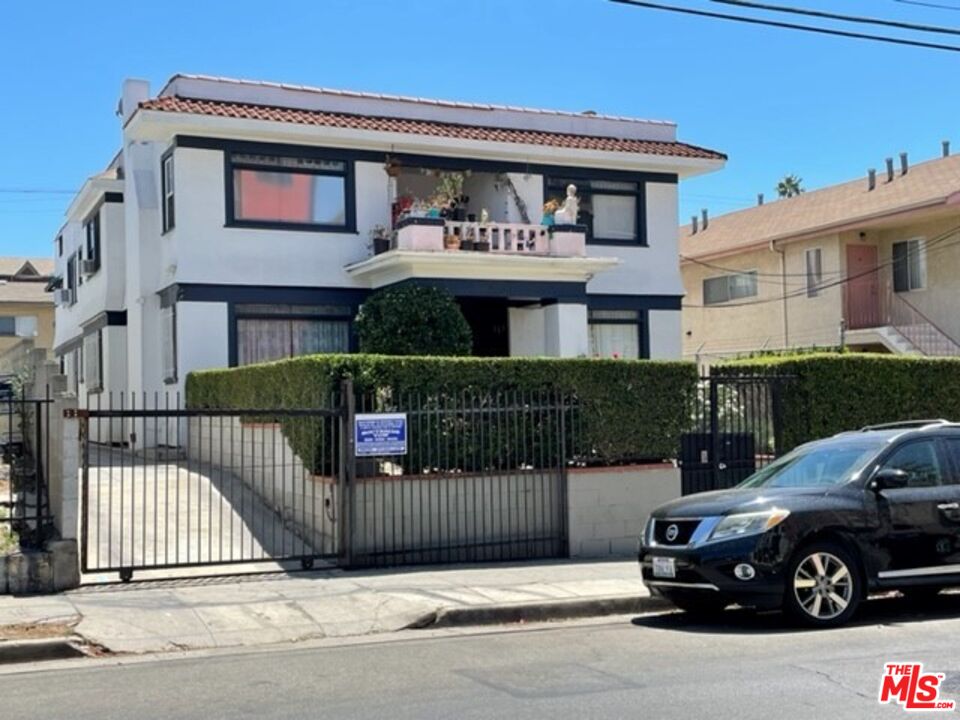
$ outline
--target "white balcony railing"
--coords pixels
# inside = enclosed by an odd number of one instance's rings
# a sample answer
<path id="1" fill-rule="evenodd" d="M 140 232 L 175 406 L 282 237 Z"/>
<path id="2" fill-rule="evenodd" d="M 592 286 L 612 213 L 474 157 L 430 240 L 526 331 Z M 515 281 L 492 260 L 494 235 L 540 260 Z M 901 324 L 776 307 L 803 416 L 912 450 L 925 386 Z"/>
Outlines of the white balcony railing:
<path id="1" fill-rule="evenodd" d="M 400 225 L 397 232 L 395 249 L 421 251 L 461 251 L 488 252 L 500 254 L 563 257 L 585 257 L 585 230 L 578 226 L 550 228 L 540 225 L 517 223 L 449 221 L 416 218 Z"/>

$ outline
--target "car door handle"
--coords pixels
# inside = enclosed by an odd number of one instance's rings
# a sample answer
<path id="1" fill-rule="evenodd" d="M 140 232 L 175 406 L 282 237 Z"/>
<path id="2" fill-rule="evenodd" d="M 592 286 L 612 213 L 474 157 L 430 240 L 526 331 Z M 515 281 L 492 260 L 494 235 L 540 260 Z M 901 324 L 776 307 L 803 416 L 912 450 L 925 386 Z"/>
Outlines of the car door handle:
<path id="1" fill-rule="evenodd" d="M 960 510 L 960 503 L 954 502 L 950 503 L 944 503 L 937 506 L 939 510 L 946 511 L 953 511 Z"/>

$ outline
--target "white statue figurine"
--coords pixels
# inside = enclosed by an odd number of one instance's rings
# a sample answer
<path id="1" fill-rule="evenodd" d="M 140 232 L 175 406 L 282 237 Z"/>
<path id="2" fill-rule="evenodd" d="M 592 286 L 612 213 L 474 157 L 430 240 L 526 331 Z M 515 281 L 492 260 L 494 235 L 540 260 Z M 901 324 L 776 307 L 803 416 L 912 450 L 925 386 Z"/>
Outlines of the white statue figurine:
<path id="1" fill-rule="evenodd" d="M 576 225 L 579 207 L 579 202 L 576 195 L 577 189 L 575 185 L 571 184 L 567 186 L 567 195 L 561 208 L 556 211 L 554 215 L 555 224 L 562 225 Z"/>

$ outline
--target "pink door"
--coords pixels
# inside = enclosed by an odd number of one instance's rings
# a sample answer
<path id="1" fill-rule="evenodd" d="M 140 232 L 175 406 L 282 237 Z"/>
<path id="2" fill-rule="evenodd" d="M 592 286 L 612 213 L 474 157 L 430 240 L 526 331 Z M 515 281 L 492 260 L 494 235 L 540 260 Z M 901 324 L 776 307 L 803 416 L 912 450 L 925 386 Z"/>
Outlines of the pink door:
<path id="1" fill-rule="evenodd" d="M 881 325 L 879 294 L 878 251 L 874 245 L 847 245 L 846 316 L 847 328 L 852 329 L 869 328 Z"/>

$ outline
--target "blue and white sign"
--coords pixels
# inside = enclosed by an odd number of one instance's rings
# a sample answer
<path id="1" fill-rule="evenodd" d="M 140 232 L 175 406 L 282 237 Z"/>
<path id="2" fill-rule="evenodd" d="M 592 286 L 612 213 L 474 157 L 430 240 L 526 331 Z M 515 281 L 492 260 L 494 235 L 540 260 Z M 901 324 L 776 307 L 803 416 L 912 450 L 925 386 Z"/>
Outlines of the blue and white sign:
<path id="1" fill-rule="evenodd" d="M 370 414 L 356 414 L 355 419 L 355 454 L 359 457 L 396 455 L 407 455 L 407 415 L 403 413 L 372 413 Z"/>

